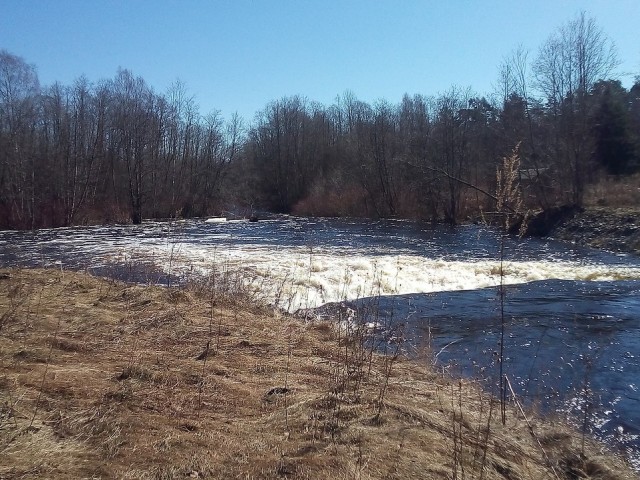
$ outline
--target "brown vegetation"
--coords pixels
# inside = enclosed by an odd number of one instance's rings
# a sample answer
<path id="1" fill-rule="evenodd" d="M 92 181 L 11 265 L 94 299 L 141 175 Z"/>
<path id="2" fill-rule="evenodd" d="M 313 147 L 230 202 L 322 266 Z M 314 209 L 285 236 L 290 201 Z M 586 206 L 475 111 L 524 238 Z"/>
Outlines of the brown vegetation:
<path id="1" fill-rule="evenodd" d="M 640 174 L 636 174 L 624 177 L 602 175 L 598 180 L 587 187 L 585 202 L 585 207 L 609 207 L 613 208 L 624 207 L 637 207 L 640 203 Z"/>
<path id="2" fill-rule="evenodd" d="M 373 355 L 359 334 L 346 335 L 339 323 L 308 322 L 217 297 L 204 285 L 174 289 L 134 286 L 71 272 L 44 270 L 1 270 L 0 285 L 0 478 L 484 478 L 488 479 L 599 478 L 635 478 L 624 462 L 591 442 L 581 455 L 581 438 L 561 425 L 523 417 L 522 412 L 509 409 L 505 427 L 500 422 L 493 399 L 468 380 L 455 380 L 398 355 Z"/>
<path id="3" fill-rule="evenodd" d="M 603 177 L 588 187 L 584 208 L 569 205 L 549 208 L 535 214 L 527 221 L 525 234 L 533 236 L 547 236 L 583 245 L 617 252 L 640 253 L 640 208 L 638 207 L 640 199 L 640 176 L 636 175 L 624 178 Z"/>

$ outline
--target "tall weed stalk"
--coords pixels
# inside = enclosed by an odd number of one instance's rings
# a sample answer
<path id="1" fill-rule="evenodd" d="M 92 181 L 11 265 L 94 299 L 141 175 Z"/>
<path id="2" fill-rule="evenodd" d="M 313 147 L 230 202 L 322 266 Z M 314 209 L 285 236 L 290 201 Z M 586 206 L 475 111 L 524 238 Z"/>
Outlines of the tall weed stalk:
<path id="1" fill-rule="evenodd" d="M 500 410 L 502 424 L 506 425 L 506 410 L 507 388 L 504 366 L 506 329 L 505 298 L 506 294 L 505 287 L 505 243 L 515 217 L 522 219 L 521 234 L 526 224 L 521 214 L 523 205 L 519 179 L 520 158 L 519 153 L 519 144 L 517 144 L 512 151 L 511 155 L 503 157 L 502 165 L 497 168 L 496 177 L 496 207 L 501 219 L 501 226 L 502 232 L 500 237 L 499 258 L 500 265 L 499 270 L 500 279 L 498 292 L 500 304 L 500 326 L 499 363 L 499 378 Z"/>

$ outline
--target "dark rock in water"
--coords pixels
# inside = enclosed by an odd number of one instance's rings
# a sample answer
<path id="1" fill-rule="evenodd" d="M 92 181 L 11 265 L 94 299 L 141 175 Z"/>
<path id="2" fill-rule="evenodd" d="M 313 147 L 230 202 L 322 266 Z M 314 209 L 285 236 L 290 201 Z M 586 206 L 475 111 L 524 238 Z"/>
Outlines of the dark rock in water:
<path id="1" fill-rule="evenodd" d="M 249 221 L 252 222 L 258 222 L 258 220 L 259 220 L 257 215 L 252 215 L 251 217 L 250 215 Z"/>
<path id="2" fill-rule="evenodd" d="M 559 225 L 571 219 L 584 210 L 581 206 L 570 205 L 561 206 L 548 208 L 537 214 L 528 220 L 524 233 L 525 236 L 541 237 L 547 236 Z M 521 224 L 512 226 L 510 233 L 516 233 L 521 229 Z"/>

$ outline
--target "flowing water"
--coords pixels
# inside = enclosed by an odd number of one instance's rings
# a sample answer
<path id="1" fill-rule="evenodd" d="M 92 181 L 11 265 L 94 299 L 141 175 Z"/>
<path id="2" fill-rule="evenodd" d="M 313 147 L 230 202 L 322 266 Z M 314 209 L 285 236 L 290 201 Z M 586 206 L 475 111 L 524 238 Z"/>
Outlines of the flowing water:
<path id="1" fill-rule="evenodd" d="M 501 338 L 504 325 L 504 369 L 518 395 L 545 410 L 556 410 L 571 416 L 617 448 L 625 450 L 637 468 L 640 464 L 640 258 L 613 254 L 549 240 L 502 238 L 496 231 L 480 226 L 447 227 L 400 221 L 278 218 L 258 222 L 236 221 L 209 224 L 201 221 L 149 222 L 139 226 L 82 227 L 20 232 L 0 232 L 0 265 L 56 266 L 162 283 L 181 277 L 242 270 L 246 288 L 264 300 L 287 310 L 318 313 L 338 305 L 370 313 L 375 303 L 375 322 L 400 327 L 411 350 L 430 350 L 437 364 L 484 381 L 491 390 L 496 382 Z M 503 297 L 498 293 L 501 282 L 506 285 Z"/>

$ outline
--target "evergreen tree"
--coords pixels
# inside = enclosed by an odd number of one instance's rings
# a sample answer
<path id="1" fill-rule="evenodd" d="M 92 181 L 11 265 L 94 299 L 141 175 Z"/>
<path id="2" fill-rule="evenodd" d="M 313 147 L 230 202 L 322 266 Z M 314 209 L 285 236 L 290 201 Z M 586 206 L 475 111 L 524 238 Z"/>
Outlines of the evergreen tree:
<path id="1" fill-rule="evenodd" d="M 597 83 L 593 90 L 597 100 L 594 118 L 595 156 L 596 161 L 606 169 L 609 174 L 618 175 L 629 173 L 635 167 L 634 150 L 631 136 L 629 112 L 625 105 L 627 93 L 618 81 L 606 81 Z"/>

